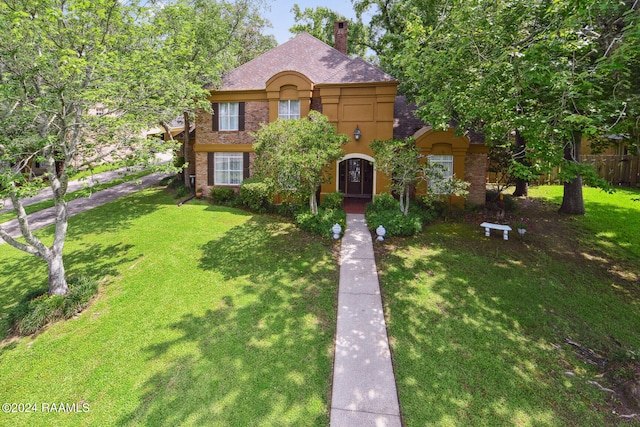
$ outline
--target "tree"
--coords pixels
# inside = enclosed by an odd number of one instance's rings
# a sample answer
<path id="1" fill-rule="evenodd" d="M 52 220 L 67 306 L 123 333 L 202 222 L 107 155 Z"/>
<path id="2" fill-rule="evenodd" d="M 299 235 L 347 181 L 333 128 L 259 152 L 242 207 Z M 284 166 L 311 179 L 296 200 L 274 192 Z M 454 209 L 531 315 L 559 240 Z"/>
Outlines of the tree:
<path id="1" fill-rule="evenodd" d="M 328 118 L 320 113 L 312 110 L 306 118 L 291 120 L 279 119 L 263 127 L 255 133 L 254 149 L 256 153 L 254 167 L 255 175 L 265 181 L 273 193 L 280 193 L 292 191 L 308 199 L 311 213 L 317 216 L 318 210 L 316 195 L 317 191 L 322 184 L 329 181 L 331 177 L 327 173 L 326 167 L 332 162 L 340 159 L 344 154 L 341 146 L 349 142 L 349 136 L 342 134 L 337 134 L 335 126 L 329 122 Z"/>
<path id="2" fill-rule="evenodd" d="M 408 215 L 412 190 L 421 182 L 429 183 L 429 191 L 437 195 L 454 195 L 463 196 L 467 194 L 468 183 L 457 179 L 453 176 L 449 178 L 445 177 L 442 165 L 430 162 L 428 156 L 420 154 L 420 150 L 415 145 L 415 140 L 411 137 L 403 139 L 374 140 L 370 145 L 374 154 L 377 169 L 384 173 L 391 178 L 391 191 L 399 195 L 400 209 L 404 216 Z"/>
<path id="3" fill-rule="evenodd" d="M 193 156 L 193 147 L 189 137 L 189 130 L 197 109 L 211 112 L 210 105 L 207 101 L 207 91 L 216 87 L 220 84 L 222 74 L 252 59 L 267 50 L 275 47 L 276 43 L 274 36 L 264 36 L 261 32 L 266 26 L 265 20 L 260 17 L 260 10 L 252 0 L 237 0 L 233 2 L 210 0 L 176 0 L 154 10 L 152 25 L 157 34 L 155 41 L 157 68 L 163 72 L 162 84 L 157 87 L 158 95 L 154 113 L 159 117 L 167 117 L 171 119 L 182 116 L 184 125 L 182 148 L 182 154 L 187 163 Z M 168 121 L 160 121 L 166 132 L 170 136 Z M 184 173 L 184 184 L 190 186 L 189 173 Z M 187 171 L 194 171 L 194 165 L 187 165 Z"/>
<path id="4" fill-rule="evenodd" d="M 295 24 L 290 30 L 291 33 L 297 34 L 302 32 L 306 32 L 331 46 L 334 46 L 334 23 L 339 20 L 344 20 L 348 22 L 349 41 L 347 47 L 347 54 L 363 57 L 367 54 L 367 28 L 360 19 L 356 21 L 347 18 L 325 7 L 306 8 L 302 11 L 298 4 L 294 4 L 293 10 Z"/>
<path id="5" fill-rule="evenodd" d="M 0 2 L 0 121 L 4 131 L 0 137 L 0 197 L 11 197 L 24 241 L 12 238 L 0 226 L 0 236 L 13 247 L 41 258 L 48 264 L 49 294 L 64 295 L 68 291 L 63 254 L 68 225 L 66 195 L 69 173 L 109 157 L 113 161 L 150 165 L 157 150 L 176 150 L 176 145 L 143 138 L 143 131 L 175 117 L 177 112 L 189 111 L 197 106 L 209 106 L 206 97 L 209 92 L 202 84 L 217 81 L 237 51 L 223 52 L 228 41 L 228 24 L 236 25 L 234 34 L 247 34 L 241 27 L 245 21 L 233 19 L 220 11 L 236 9 L 225 3 L 220 10 L 214 1 L 181 2 L 175 7 L 183 11 L 192 11 L 191 6 L 201 6 L 200 12 L 226 20 L 219 33 L 217 27 L 196 26 L 198 31 L 167 33 L 169 26 L 161 25 L 161 9 L 142 6 L 137 1 L 109 0 L 20 0 Z M 33 234 L 21 199 L 34 193 L 46 182 L 52 189 L 56 216 L 53 242 L 49 247 Z M 35 160 L 45 163 L 47 171 L 43 179 L 28 180 L 22 172 L 24 165 Z M 178 15 L 182 25 L 191 28 L 191 14 Z M 108 113 L 99 116 L 90 112 L 99 104 Z M 206 53 L 189 50 L 194 44 Z M 219 36 L 211 39 L 204 36 L 211 32 Z M 168 15 L 174 5 L 164 5 Z M 208 51 L 214 51 L 215 56 L 206 56 Z M 207 60 L 216 62 L 205 67 Z M 168 164 L 164 170 L 175 170 Z"/>
<path id="6" fill-rule="evenodd" d="M 367 38 L 365 43 L 368 49 L 374 52 L 382 68 L 391 75 L 397 76 L 401 75 L 392 60 L 394 54 L 398 51 L 405 36 L 411 19 L 420 19 L 423 25 L 428 27 L 436 25 L 439 19 L 438 10 L 439 0 L 352 0 L 357 19 L 361 21 L 365 15 L 369 17 L 369 23 L 366 33 Z"/>
<path id="7" fill-rule="evenodd" d="M 617 13 L 609 15 L 607 20 L 600 24 L 607 29 L 601 38 L 601 46 L 600 50 L 604 52 L 600 64 L 613 87 L 611 91 L 615 109 L 610 119 L 612 123 L 606 130 L 619 136 L 628 144 L 635 154 L 640 154 L 640 75 L 637 71 L 640 67 L 640 6 L 640 2 L 635 1 L 631 4 L 628 0 Z"/>
<path id="8" fill-rule="evenodd" d="M 118 2 L 101 0 L 93 2 L 67 1 L 24 0 L 13 2 L 0 2 L 0 65 L 3 100 L 0 112 L 3 125 L 8 123 L 9 132 L 2 135 L 0 145 L 1 191 L 3 197 L 11 197 L 25 243 L 13 239 L 0 226 L 0 237 L 14 247 L 44 259 L 48 264 L 49 294 L 64 295 L 68 290 L 62 254 L 67 231 L 67 207 L 65 198 L 69 170 L 73 162 L 82 163 L 93 156 L 100 143 L 97 130 L 104 131 L 100 136 L 110 138 L 119 149 L 144 143 L 134 136 L 139 128 L 125 125 L 130 123 L 124 112 L 108 117 L 89 117 L 88 110 L 97 103 L 115 99 L 115 86 L 121 82 L 121 90 L 130 86 L 113 74 L 127 68 L 124 61 L 131 58 L 126 47 L 137 45 L 136 35 L 132 28 L 132 19 L 140 12 L 139 8 Z M 35 192 L 41 180 L 30 182 L 22 175 L 22 164 L 33 159 L 44 162 L 47 170 L 46 177 L 53 192 L 56 220 L 54 242 L 48 247 L 33 234 L 20 199 Z M 112 111 L 118 107 L 110 103 Z"/>
<path id="9" fill-rule="evenodd" d="M 597 135 L 606 121 L 610 95 L 604 90 L 606 83 L 597 63 L 599 57 L 598 42 L 602 36 L 597 27 L 600 17 L 617 10 L 617 2 L 558 2 L 547 0 L 540 2 L 476 0 L 434 3 L 436 21 L 426 22 L 421 15 L 410 15 L 398 50 L 386 55 L 403 82 L 402 89 L 420 105 L 418 113 L 422 119 L 441 129 L 448 127 L 452 119 L 456 122 L 458 132 L 468 129 L 480 130 L 489 141 L 503 142 L 512 140 L 512 133 L 518 134 L 518 153 L 525 153 L 524 157 L 514 159 L 512 169 L 515 176 L 524 179 L 544 167 L 561 166 L 566 173 L 565 197 L 580 200 L 576 192 L 582 192 L 578 177 L 589 173 L 585 166 L 579 164 L 577 131 L 586 136 Z M 561 208 L 566 213 L 584 213 L 584 208 L 575 203 L 568 203 Z"/>
<path id="10" fill-rule="evenodd" d="M 391 191 L 400 195 L 400 209 L 405 216 L 408 214 L 410 200 L 411 190 L 419 181 L 426 179 L 426 169 L 424 161 L 424 156 L 421 156 L 419 150 L 415 145 L 413 138 L 408 138 L 404 139 L 380 140 L 373 140 L 370 145 L 374 155 L 377 169 L 384 173 L 391 178 Z"/>

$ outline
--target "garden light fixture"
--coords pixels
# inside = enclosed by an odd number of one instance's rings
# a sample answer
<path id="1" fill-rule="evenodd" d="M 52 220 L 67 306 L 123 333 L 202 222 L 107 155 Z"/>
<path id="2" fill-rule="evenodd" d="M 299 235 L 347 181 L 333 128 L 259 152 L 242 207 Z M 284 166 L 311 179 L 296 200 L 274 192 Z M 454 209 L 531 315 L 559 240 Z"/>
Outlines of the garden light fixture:
<path id="1" fill-rule="evenodd" d="M 339 240 L 340 236 L 342 230 L 341 226 L 337 223 L 335 224 L 334 224 L 332 228 L 333 238 L 337 240 L 338 238 Z"/>

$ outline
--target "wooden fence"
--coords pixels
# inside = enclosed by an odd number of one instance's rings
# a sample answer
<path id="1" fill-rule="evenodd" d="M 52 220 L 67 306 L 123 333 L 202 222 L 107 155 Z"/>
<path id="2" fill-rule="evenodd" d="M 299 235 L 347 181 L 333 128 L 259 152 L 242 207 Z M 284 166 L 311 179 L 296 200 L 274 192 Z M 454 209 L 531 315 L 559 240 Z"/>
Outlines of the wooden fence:
<path id="1" fill-rule="evenodd" d="M 612 185 L 618 185 L 636 187 L 640 182 L 640 156 L 624 155 L 581 155 L 581 162 L 594 165 L 599 176 L 607 181 Z M 558 178 L 558 168 L 554 168 L 552 171 L 539 177 L 539 179 L 530 183 L 539 185 L 559 183 Z M 488 182 L 492 183 L 499 179 L 501 173 L 491 172 L 487 176 Z"/>

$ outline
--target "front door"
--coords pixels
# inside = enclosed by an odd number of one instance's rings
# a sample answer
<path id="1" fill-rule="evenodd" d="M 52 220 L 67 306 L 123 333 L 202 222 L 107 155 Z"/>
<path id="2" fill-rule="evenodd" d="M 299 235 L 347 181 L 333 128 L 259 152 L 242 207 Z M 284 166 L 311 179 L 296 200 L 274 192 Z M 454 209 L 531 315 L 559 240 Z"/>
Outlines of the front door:
<path id="1" fill-rule="evenodd" d="M 339 190 L 344 193 L 348 197 L 356 197 L 371 198 L 373 190 L 373 164 L 366 159 L 352 158 L 341 162 L 339 165 Z"/>

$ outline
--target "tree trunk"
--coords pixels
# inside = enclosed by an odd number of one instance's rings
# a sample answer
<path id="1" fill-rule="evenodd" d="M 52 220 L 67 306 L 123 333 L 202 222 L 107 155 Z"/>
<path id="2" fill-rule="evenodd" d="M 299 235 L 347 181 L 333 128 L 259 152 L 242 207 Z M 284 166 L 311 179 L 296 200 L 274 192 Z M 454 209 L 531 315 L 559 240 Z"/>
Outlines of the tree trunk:
<path id="1" fill-rule="evenodd" d="M 316 196 L 315 192 L 312 192 L 310 195 L 309 200 L 310 212 L 314 215 L 318 215 L 318 208 Z"/>
<path id="2" fill-rule="evenodd" d="M 191 174 L 190 172 L 193 167 L 190 161 L 190 134 L 189 136 L 190 124 L 189 113 L 185 111 L 183 114 L 184 119 L 183 144 L 183 154 L 185 161 L 189 165 L 183 170 L 184 180 L 184 184 L 186 188 L 191 188 L 190 176 Z"/>
<path id="3" fill-rule="evenodd" d="M 55 227 L 54 240 L 52 246 L 48 248 L 32 233 L 27 214 L 21 201 L 17 196 L 15 189 L 15 183 L 12 183 L 11 197 L 24 243 L 12 237 L 0 226 L 0 237 L 9 244 L 15 248 L 36 256 L 46 261 L 48 266 L 48 290 L 50 295 L 65 295 L 68 291 L 62 255 L 68 227 L 68 216 L 67 205 L 64 199 L 67 187 L 67 176 L 64 172 L 59 178 L 55 172 L 55 164 L 53 157 L 49 155 L 47 159 L 47 169 L 49 173 L 49 182 L 52 190 L 55 209 Z"/>
<path id="4" fill-rule="evenodd" d="M 515 137 L 515 146 L 516 154 L 515 158 L 518 163 L 525 164 L 525 158 L 526 142 L 518 130 L 516 130 Z M 516 178 L 515 189 L 513 196 L 516 197 L 527 197 L 528 195 L 529 182 L 520 178 Z"/>
<path id="5" fill-rule="evenodd" d="M 68 291 L 64 265 L 61 253 L 54 253 L 47 260 L 48 270 L 49 295 L 66 295 Z"/>
<path id="6" fill-rule="evenodd" d="M 564 182 L 564 191 L 562 204 L 559 210 L 560 213 L 575 215 L 584 215 L 585 211 L 582 187 L 582 177 L 578 175 L 569 182 Z M 572 134 L 572 142 L 564 148 L 564 157 L 566 161 L 579 163 L 580 155 L 581 133 L 580 131 L 574 131 Z"/>
<path id="7" fill-rule="evenodd" d="M 402 195 L 401 196 L 401 209 L 404 216 L 408 214 L 409 209 L 410 197 L 410 187 L 406 186 L 404 190 Z M 404 203 L 403 201 L 404 198 Z"/>

